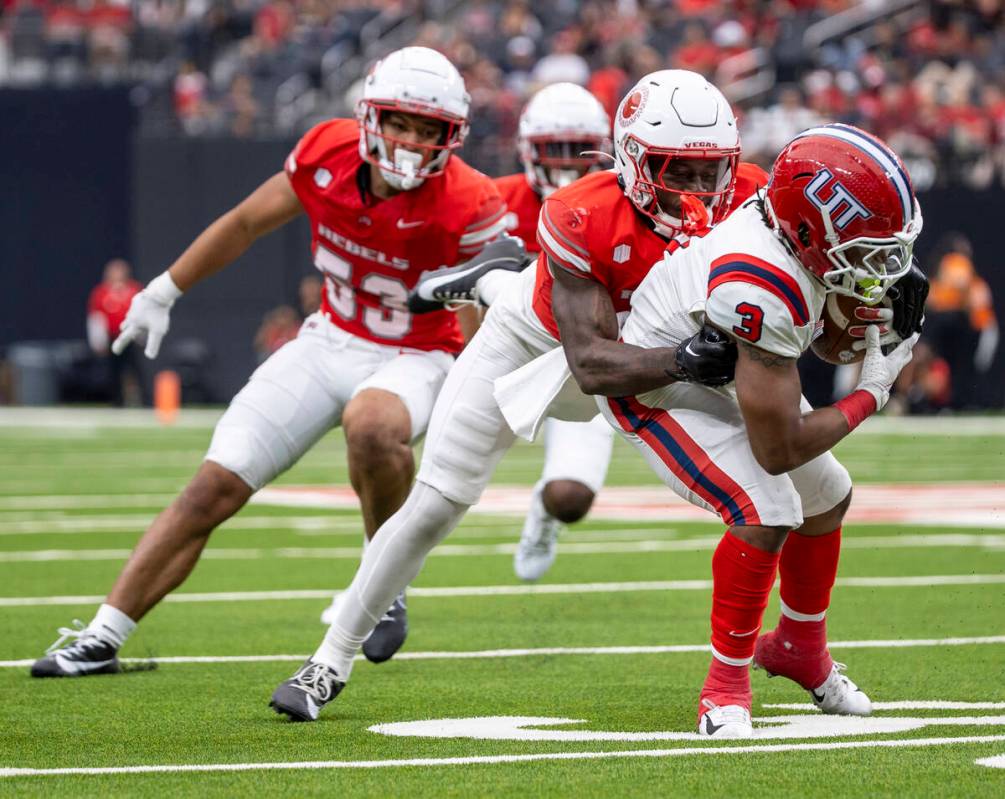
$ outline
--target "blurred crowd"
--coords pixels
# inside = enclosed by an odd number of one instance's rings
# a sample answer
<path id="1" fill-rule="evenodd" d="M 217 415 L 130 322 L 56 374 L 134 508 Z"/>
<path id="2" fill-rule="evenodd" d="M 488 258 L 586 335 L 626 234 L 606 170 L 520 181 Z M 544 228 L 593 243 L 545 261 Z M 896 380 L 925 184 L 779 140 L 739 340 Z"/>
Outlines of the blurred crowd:
<path id="1" fill-rule="evenodd" d="M 475 101 L 468 158 L 492 174 L 511 170 L 517 116 L 530 93 L 545 83 L 567 79 L 589 86 L 611 111 L 630 82 L 650 70 L 673 65 L 703 72 L 724 88 L 742 116 L 746 156 L 767 163 L 790 136 L 820 120 L 841 120 L 875 131 L 906 157 L 920 189 L 941 182 L 983 187 L 1005 176 L 1005 0 L 467 0 L 0 0 L 0 85 L 132 81 L 139 85 L 138 102 L 160 98 L 165 120 L 188 133 L 250 137 L 290 132 L 321 117 L 351 111 L 352 86 L 387 36 L 388 47 L 418 42 L 444 51 L 462 70 Z"/>
<path id="2" fill-rule="evenodd" d="M 566 79 L 588 86 L 612 110 L 627 86 L 644 73 L 667 66 L 699 70 L 725 90 L 741 115 L 746 157 L 768 163 L 787 138 L 822 119 L 847 121 L 876 131 L 905 155 L 918 188 L 954 182 L 981 188 L 1005 176 L 1005 0 L 555 0 L 531 3 L 526 0 L 157 0 L 0 0 L 0 83 L 21 84 L 131 81 L 167 103 L 171 121 L 189 134 L 269 135 L 291 121 L 282 104 L 307 94 L 314 100 L 297 109 L 293 126 L 351 108 L 351 88 L 375 50 L 366 46 L 387 34 L 389 46 L 417 43 L 441 49 L 462 68 L 475 102 L 469 158 L 491 174 L 511 170 L 516 115 L 531 92 L 543 84 Z"/>

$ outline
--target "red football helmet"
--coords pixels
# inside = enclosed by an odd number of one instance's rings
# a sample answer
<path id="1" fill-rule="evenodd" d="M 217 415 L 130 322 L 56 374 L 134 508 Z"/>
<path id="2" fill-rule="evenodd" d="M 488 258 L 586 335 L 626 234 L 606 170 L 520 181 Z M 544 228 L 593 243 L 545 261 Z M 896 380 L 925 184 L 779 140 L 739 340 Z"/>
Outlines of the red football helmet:
<path id="1" fill-rule="evenodd" d="M 880 301 L 890 286 L 910 270 L 913 246 L 922 228 L 922 214 L 906 170 L 897 155 L 879 139 L 855 127 L 840 123 L 805 130 L 786 145 L 773 165 L 766 193 L 766 210 L 771 222 L 807 270 L 822 280 L 831 291 L 856 297 L 871 304 Z"/>

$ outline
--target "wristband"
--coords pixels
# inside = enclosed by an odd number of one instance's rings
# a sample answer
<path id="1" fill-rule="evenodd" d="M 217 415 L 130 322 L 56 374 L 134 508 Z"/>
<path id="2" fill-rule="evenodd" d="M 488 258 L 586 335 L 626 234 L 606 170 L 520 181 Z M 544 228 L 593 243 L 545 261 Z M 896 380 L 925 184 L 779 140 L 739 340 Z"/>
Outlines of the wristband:
<path id="1" fill-rule="evenodd" d="M 183 293 L 177 286 L 171 277 L 169 271 L 165 271 L 161 274 L 149 282 L 145 290 L 149 296 L 163 305 L 170 307 Z"/>
<path id="2" fill-rule="evenodd" d="M 849 428 L 849 432 L 854 429 L 878 409 L 878 402 L 872 393 L 864 389 L 858 389 L 840 400 L 833 405 L 845 418 Z"/>

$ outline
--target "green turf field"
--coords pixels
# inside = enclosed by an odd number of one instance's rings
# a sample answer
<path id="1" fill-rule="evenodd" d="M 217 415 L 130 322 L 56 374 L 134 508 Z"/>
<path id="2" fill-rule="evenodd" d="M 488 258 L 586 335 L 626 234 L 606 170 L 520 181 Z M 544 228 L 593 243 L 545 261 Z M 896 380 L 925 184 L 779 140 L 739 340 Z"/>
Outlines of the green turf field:
<path id="1" fill-rule="evenodd" d="M 31 681 L 26 668 L 74 617 L 88 621 L 144 527 L 193 472 L 209 440 L 209 425 L 103 427 L 112 417 L 67 413 L 57 417 L 7 417 L 0 411 L 0 700 L 0 795 L 149 796 L 315 795 L 336 796 L 693 796 L 990 796 L 1005 794 L 1005 769 L 975 764 L 980 758 L 1005 763 L 1005 483 L 996 524 L 962 526 L 860 525 L 845 527 L 846 547 L 829 617 L 834 656 L 881 707 L 865 726 L 815 716 L 798 686 L 754 673 L 754 718 L 773 718 L 750 743 L 711 743 L 689 739 L 707 658 L 710 558 L 721 524 L 589 520 L 567 531 L 558 561 L 539 589 L 520 585 L 510 565 L 521 518 L 472 514 L 428 562 L 410 597 L 410 637 L 400 657 L 380 666 L 359 662 L 349 686 L 316 724 L 290 725 L 267 708 L 269 694 L 316 646 L 325 630 L 317 620 L 331 590 L 346 586 L 355 570 L 360 529 L 358 513 L 253 504 L 216 534 L 192 579 L 145 620 L 122 653 L 129 658 L 163 658 L 156 670 L 77 680 Z M 837 450 L 858 483 L 958 483 L 1002 481 L 1005 474 L 1005 424 L 989 421 L 868 426 Z M 277 483 L 285 485 L 346 483 L 341 437 L 336 432 Z M 496 483 L 527 486 L 537 480 L 541 448 L 522 444 L 503 461 Z M 614 486 L 656 485 L 642 461 L 618 441 L 609 481 Z M 455 725 L 394 726 L 410 721 L 460 719 Z M 475 717 L 523 717 L 471 727 Z M 46 773 L 55 769 L 110 769 L 105 773 Z M 777 599 L 765 618 L 769 630 L 777 617 Z"/>

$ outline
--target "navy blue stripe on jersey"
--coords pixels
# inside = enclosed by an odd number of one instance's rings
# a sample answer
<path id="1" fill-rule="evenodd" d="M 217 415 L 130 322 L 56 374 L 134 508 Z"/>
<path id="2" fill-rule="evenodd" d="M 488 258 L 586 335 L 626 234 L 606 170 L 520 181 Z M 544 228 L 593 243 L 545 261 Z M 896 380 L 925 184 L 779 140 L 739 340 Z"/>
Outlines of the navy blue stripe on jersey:
<path id="1" fill-rule="evenodd" d="M 797 326 L 804 326 L 809 323 L 810 316 L 808 308 L 797 283 L 791 276 L 766 263 L 758 264 L 752 263 L 747 260 L 736 260 L 734 256 L 715 260 L 709 275 L 709 293 L 718 285 L 727 282 L 746 282 L 765 288 L 780 297 L 789 309 Z"/>

